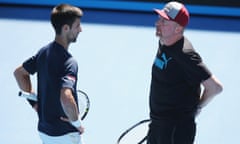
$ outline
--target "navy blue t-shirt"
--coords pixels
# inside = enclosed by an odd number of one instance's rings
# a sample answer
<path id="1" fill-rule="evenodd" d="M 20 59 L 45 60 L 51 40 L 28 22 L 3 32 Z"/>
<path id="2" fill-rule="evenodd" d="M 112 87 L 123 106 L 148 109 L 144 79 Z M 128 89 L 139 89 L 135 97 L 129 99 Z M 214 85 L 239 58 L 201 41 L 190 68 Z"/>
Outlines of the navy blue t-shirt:
<path id="1" fill-rule="evenodd" d="M 38 109 L 38 115 L 39 117 L 38 130 L 51 136 L 59 136 L 70 132 L 74 132 L 78 131 L 70 123 L 60 120 L 60 117 L 66 117 L 61 105 L 60 98 L 60 92 L 61 88 L 66 87 L 71 89 L 76 101 L 77 99 L 77 94 L 76 89 L 77 85 L 77 80 L 78 66 L 77 62 L 73 59 L 72 55 L 59 44 L 55 42 L 53 42 L 40 49 L 38 53 L 34 56 L 30 58 L 23 63 L 23 67 L 31 74 L 37 73 L 37 77 Z"/>
<path id="2" fill-rule="evenodd" d="M 163 117 L 175 117 L 182 114 L 190 115 L 194 115 L 199 101 L 201 89 L 200 88 L 200 84 L 211 76 L 211 74 L 202 61 L 200 56 L 193 48 L 190 42 L 185 38 L 183 38 L 171 46 L 160 45 L 159 48 L 159 52 L 158 52 L 152 67 L 152 75 L 150 95 L 150 115 L 152 119 L 157 119 Z"/>

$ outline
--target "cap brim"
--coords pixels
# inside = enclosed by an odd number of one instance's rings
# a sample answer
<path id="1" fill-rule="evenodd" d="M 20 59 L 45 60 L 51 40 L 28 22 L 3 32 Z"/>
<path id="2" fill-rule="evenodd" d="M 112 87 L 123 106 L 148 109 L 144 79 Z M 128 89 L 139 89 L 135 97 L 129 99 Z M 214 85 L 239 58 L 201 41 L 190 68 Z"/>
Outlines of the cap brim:
<path id="1" fill-rule="evenodd" d="M 155 12 L 162 17 L 168 20 L 170 20 L 170 19 L 166 13 L 162 10 L 156 9 L 154 9 Z"/>

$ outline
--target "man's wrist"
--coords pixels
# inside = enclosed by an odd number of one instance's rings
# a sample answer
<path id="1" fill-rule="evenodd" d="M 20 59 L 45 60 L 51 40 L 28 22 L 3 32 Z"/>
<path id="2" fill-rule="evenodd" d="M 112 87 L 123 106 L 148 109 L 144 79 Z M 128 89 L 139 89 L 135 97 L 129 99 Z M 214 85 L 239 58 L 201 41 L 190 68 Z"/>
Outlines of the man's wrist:
<path id="1" fill-rule="evenodd" d="M 70 124 L 77 128 L 79 128 L 81 125 L 81 120 L 77 119 L 79 120 L 69 122 L 72 123 Z"/>

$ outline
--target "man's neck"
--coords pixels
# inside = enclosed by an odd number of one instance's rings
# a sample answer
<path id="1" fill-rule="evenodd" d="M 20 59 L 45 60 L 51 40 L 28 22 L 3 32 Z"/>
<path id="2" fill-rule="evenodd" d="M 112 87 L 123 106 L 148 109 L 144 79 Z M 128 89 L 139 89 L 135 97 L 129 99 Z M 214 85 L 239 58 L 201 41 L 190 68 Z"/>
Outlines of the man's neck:
<path id="1" fill-rule="evenodd" d="M 183 35 L 174 35 L 174 36 L 170 38 L 162 39 L 160 37 L 160 40 L 161 44 L 166 46 L 170 46 L 174 44 L 181 39 L 182 39 Z"/>
<path id="2" fill-rule="evenodd" d="M 68 50 L 69 43 L 68 43 L 66 39 L 65 39 L 61 36 L 57 35 L 55 38 L 55 41 L 62 46 L 67 50 Z"/>

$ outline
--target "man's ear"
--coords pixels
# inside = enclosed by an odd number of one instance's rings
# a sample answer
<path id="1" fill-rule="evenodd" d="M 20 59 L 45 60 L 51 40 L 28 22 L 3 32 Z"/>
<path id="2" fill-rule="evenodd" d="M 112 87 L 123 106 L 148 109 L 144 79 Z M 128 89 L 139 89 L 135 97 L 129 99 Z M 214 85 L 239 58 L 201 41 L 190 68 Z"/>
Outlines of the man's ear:
<path id="1" fill-rule="evenodd" d="M 68 26 L 70 25 L 64 24 L 62 28 L 62 31 L 67 32 L 65 31 L 69 31 L 70 27 Z"/>
<path id="2" fill-rule="evenodd" d="M 178 24 L 175 29 L 175 32 L 178 33 L 182 33 L 183 29 L 183 26 L 182 26 Z"/>

